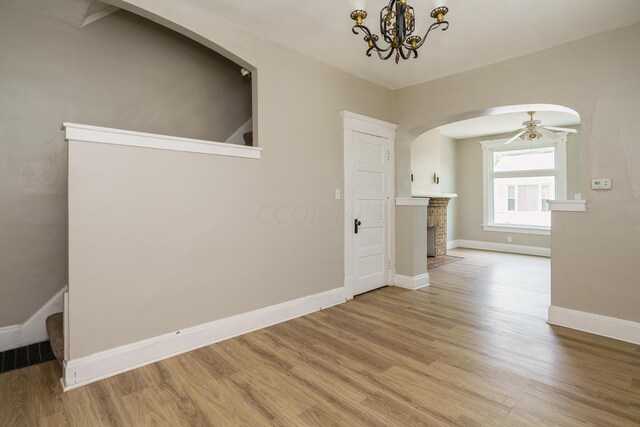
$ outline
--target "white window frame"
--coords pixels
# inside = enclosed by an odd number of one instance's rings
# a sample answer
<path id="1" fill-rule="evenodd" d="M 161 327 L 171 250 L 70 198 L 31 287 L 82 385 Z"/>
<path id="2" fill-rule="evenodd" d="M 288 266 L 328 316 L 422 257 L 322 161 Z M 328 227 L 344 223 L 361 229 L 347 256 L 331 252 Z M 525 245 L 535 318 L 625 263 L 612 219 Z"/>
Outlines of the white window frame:
<path id="1" fill-rule="evenodd" d="M 493 208 L 493 178 L 518 177 L 524 174 L 531 176 L 555 176 L 555 199 L 560 200 L 566 199 L 567 183 L 567 156 L 566 152 L 567 134 L 563 133 L 555 139 L 543 138 L 530 143 L 519 139 L 505 146 L 508 139 L 481 141 L 483 153 L 483 222 L 482 226 L 484 231 L 492 231 L 527 234 L 550 235 L 550 227 L 545 227 L 510 225 L 495 224 Z M 532 148 L 555 147 L 555 169 L 509 172 L 493 172 L 493 153 L 501 151 L 509 151 Z"/>

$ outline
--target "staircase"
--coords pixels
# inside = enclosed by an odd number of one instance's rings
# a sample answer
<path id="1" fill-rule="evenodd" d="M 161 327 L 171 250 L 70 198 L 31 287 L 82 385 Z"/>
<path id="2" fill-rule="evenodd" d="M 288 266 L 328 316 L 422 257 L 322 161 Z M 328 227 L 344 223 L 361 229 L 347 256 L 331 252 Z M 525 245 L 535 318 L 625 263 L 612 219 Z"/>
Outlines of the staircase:
<path id="1" fill-rule="evenodd" d="M 64 352 L 63 313 L 61 312 L 50 315 L 46 320 L 46 327 L 50 342 L 51 348 L 55 357 L 61 365 L 64 359 Z"/>

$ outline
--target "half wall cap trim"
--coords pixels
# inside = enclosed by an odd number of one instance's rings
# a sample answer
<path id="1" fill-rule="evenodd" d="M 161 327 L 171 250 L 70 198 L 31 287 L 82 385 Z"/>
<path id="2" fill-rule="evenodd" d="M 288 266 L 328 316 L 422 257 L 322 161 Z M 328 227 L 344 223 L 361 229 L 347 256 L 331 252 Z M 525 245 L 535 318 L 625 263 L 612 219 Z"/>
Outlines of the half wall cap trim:
<path id="1" fill-rule="evenodd" d="M 66 141 L 75 141 L 119 145 L 145 148 L 219 155 L 257 159 L 261 157 L 262 148 L 238 145 L 226 143 L 155 134 L 72 123 L 63 123 Z"/>

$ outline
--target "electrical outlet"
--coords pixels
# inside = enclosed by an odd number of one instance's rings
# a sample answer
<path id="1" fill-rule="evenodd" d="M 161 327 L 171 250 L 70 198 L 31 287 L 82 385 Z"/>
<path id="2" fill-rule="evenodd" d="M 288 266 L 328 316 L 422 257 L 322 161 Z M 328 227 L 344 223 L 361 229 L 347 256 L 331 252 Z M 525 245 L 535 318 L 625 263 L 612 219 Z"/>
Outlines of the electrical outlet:
<path id="1" fill-rule="evenodd" d="M 512 236 L 507 236 L 507 242 L 510 243 L 512 242 Z"/>
<path id="2" fill-rule="evenodd" d="M 610 178 L 594 178 L 592 179 L 591 188 L 594 190 L 610 190 L 612 186 L 612 183 Z"/>

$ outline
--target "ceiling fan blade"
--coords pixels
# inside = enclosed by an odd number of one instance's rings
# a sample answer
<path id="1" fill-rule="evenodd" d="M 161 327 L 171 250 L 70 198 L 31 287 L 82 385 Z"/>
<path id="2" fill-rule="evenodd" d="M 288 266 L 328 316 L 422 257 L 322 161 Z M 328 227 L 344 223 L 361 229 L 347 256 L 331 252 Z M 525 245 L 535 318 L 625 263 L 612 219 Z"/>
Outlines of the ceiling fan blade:
<path id="1" fill-rule="evenodd" d="M 555 139 L 560 137 L 560 134 L 558 134 L 547 129 L 547 128 L 541 126 L 537 129 L 545 138 Z"/>
<path id="2" fill-rule="evenodd" d="M 505 145 L 509 144 L 522 135 L 526 132 L 526 128 L 525 130 L 523 130 L 514 136 L 506 142 L 505 141 Z"/>
<path id="3" fill-rule="evenodd" d="M 540 126 L 543 128 L 551 131 L 562 132 L 573 133 L 577 133 L 577 130 L 569 128 L 556 127 L 546 126 Z"/>

